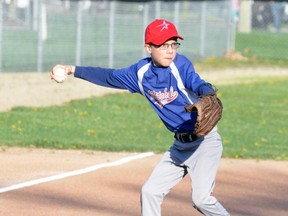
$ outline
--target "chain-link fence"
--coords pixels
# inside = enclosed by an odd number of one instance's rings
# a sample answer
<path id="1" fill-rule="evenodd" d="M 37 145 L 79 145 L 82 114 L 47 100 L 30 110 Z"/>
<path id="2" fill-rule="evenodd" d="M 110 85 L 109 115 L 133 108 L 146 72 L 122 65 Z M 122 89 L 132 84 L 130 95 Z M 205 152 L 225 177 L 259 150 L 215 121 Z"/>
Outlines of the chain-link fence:
<path id="1" fill-rule="evenodd" d="M 9 0 L 9 3 L 2 3 L 1 52 L 0 58 L 2 71 L 45 71 L 50 70 L 51 66 L 57 63 L 61 63 L 115 67 L 128 66 L 146 55 L 144 51 L 144 31 L 146 26 L 156 18 L 165 18 L 175 23 L 180 33 L 185 38 L 179 51 L 194 60 L 200 59 L 209 56 L 222 56 L 230 50 L 233 45 L 230 6 L 230 1 L 148 1 L 143 2 L 111 1 L 70 1 L 48 0 L 18 1 L 18 5 L 16 1 Z"/>
<path id="2" fill-rule="evenodd" d="M 257 2 L 257 1 L 252 4 L 252 22 L 251 24 L 253 29 L 261 29 L 266 30 L 272 32 L 283 32 L 288 33 L 288 0 L 287 2 L 283 1 L 279 1 L 275 0 L 277 1 L 261 1 Z"/>
<path id="3" fill-rule="evenodd" d="M 280 0 L 261 0 L 257 1 L 247 0 L 232 0 L 233 4 L 232 9 L 234 20 L 236 24 L 236 35 L 235 48 L 243 54 L 250 58 L 270 60 L 278 60 L 288 62 L 288 57 L 287 53 L 288 47 L 288 1 Z"/>
<path id="4" fill-rule="evenodd" d="M 280 28 L 274 28 L 273 10 L 269 1 L 261 2 L 249 0 L 171 1 L 130 1 L 84 0 L 80 1 L 72 0 L 2 0 L 0 7 L 0 71 L 49 71 L 53 65 L 58 63 L 84 65 L 94 65 L 106 67 L 125 67 L 146 56 L 144 49 L 144 29 L 154 18 L 163 18 L 174 22 L 178 28 L 180 34 L 184 36 L 185 40 L 181 42 L 179 52 L 184 54 L 194 61 L 212 56 L 217 57 L 224 57 L 235 48 L 239 50 L 250 49 L 253 56 L 264 57 L 287 58 L 285 54 L 285 42 L 287 35 L 287 3 L 281 2 L 281 9 Z M 275 52 L 264 51 L 270 43 Z M 275 40 L 284 40 L 284 44 L 279 42 L 275 44 Z M 270 53 L 270 56 L 260 56 L 264 53 Z M 256 44 L 264 38 L 265 43 Z"/>

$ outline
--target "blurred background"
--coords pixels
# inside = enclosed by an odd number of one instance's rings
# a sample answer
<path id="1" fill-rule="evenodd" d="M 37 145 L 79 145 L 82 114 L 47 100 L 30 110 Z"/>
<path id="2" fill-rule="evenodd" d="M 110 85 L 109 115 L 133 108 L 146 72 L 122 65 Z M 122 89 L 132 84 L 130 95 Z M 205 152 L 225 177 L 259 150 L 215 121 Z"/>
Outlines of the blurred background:
<path id="1" fill-rule="evenodd" d="M 147 25 L 156 18 L 164 18 L 175 23 L 179 32 L 185 39 L 181 44 L 179 52 L 186 55 L 194 62 L 212 58 L 245 61 L 265 61 L 288 62 L 288 2 L 280 0 L 255 1 L 251 0 L 169 1 L 128 1 L 86 0 L 78 1 L 72 0 L 2 0 L 0 4 L 0 72 L 27 72 L 35 71 L 40 72 L 49 71 L 53 65 L 60 63 L 67 64 L 99 66 L 116 68 L 129 66 L 145 56 L 144 45 L 144 32 Z"/>

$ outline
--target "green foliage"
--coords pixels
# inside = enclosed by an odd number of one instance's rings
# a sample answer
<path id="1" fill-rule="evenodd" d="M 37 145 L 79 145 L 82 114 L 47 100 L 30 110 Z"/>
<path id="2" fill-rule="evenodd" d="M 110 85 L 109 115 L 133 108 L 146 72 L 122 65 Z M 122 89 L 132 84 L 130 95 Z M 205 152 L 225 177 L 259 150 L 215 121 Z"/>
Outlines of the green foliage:
<path id="1" fill-rule="evenodd" d="M 70 149 L 86 149 L 110 151 L 147 151 L 162 152 L 168 149 L 173 141 L 173 134 L 168 131 L 143 97 L 139 95 L 132 95 L 127 93 L 109 95 L 99 98 L 93 98 L 73 101 L 62 106 L 55 106 L 43 108 L 32 108 L 18 107 L 8 112 L 0 112 L 0 142 L 2 146 L 42 147 L 47 148 Z M 240 158 L 250 158 L 288 160 L 288 138 L 287 124 L 288 114 L 287 107 L 288 103 L 287 94 L 288 77 L 281 79 L 261 80 L 261 82 L 229 86 L 219 86 L 219 95 L 224 105 L 224 113 L 218 127 L 223 139 L 225 157 Z"/>

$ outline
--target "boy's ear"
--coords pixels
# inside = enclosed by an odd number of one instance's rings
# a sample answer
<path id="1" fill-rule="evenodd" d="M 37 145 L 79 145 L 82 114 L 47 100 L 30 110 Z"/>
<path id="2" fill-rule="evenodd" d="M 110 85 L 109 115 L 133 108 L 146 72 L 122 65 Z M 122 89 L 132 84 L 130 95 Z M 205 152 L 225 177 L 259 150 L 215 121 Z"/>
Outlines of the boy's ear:
<path id="1" fill-rule="evenodd" d="M 145 48 L 148 53 L 151 54 L 151 46 L 149 44 L 145 44 Z"/>

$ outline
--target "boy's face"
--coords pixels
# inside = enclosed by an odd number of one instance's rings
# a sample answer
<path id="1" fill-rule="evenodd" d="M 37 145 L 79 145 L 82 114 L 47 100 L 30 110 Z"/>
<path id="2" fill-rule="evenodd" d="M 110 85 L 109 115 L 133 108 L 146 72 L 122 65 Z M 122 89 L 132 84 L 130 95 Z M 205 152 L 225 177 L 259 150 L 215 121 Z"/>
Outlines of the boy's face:
<path id="1" fill-rule="evenodd" d="M 171 63 L 172 63 L 175 57 L 177 52 L 177 48 L 178 48 L 180 44 L 177 41 L 177 39 L 172 39 L 167 41 L 163 44 L 158 46 L 151 44 L 145 44 L 146 50 L 151 56 L 153 62 L 156 66 L 161 67 L 169 67 Z"/>

